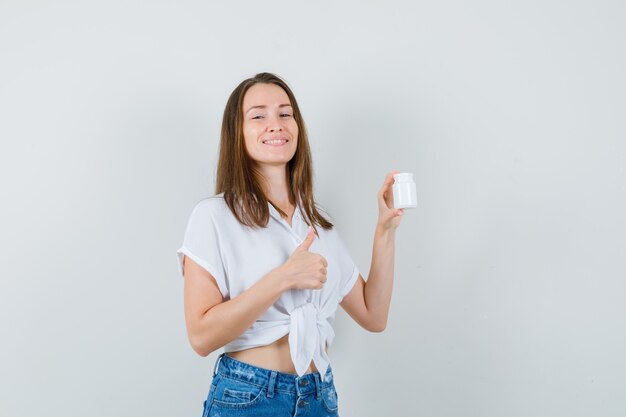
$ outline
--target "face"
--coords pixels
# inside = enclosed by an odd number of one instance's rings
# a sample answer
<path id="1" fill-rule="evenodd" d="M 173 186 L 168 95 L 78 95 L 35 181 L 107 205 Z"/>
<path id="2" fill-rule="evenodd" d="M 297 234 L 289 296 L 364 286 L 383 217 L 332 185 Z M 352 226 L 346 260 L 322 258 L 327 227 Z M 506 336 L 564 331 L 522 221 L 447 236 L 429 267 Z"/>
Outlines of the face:
<path id="1" fill-rule="evenodd" d="M 298 134 L 298 128 L 290 101 L 285 91 L 279 85 L 258 83 L 248 89 L 243 99 L 243 130 L 245 145 L 249 155 L 260 165 L 283 165 L 292 159 L 296 151 Z"/>

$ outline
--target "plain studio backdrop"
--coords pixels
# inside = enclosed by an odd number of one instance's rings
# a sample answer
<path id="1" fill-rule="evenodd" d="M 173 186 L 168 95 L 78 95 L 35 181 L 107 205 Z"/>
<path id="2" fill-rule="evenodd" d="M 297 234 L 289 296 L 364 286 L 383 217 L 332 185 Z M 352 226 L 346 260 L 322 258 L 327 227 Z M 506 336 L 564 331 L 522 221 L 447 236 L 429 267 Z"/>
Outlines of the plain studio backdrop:
<path id="1" fill-rule="evenodd" d="M 183 312 L 183 282 L 175 261 L 190 211 L 199 200 L 213 194 L 221 120 L 228 95 L 241 80 L 263 71 L 276 72 L 293 88 L 308 128 L 314 161 L 316 198 L 336 218 L 336 225 L 364 277 L 369 271 L 377 209 L 376 194 L 391 169 L 414 173 L 419 207 L 406 211 L 397 234 L 394 291 L 388 326 L 384 333 L 367 333 L 339 307 L 335 329 L 338 337 L 330 351 L 342 417 L 395 416 L 626 416 L 626 125 L 626 12 L 623 1 L 451 1 L 241 2 L 173 1 L 30 2 L 1 0 L 0 7 L 1 268 L 0 295 L 0 414 L 4 416 L 200 416 L 217 353 L 200 358 L 188 344 Z"/>

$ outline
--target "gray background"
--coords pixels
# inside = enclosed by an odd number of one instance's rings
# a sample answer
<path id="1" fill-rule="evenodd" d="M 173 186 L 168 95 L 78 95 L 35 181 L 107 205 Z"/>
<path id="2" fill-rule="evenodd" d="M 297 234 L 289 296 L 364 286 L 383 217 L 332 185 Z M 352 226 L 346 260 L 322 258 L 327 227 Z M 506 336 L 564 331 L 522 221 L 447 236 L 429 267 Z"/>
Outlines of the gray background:
<path id="1" fill-rule="evenodd" d="M 200 416 L 217 352 L 202 359 L 188 345 L 184 323 L 182 289 L 175 258 L 192 205 L 213 192 L 221 115 L 229 93 L 240 81 L 261 71 L 276 72 L 287 80 L 299 100 L 310 135 L 314 161 L 317 199 L 333 213 L 339 230 L 364 276 L 368 273 L 377 212 L 376 193 L 391 169 L 415 173 L 419 206 L 407 212 L 398 231 L 394 295 L 387 331 L 368 334 L 339 309 L 336 342 L 331 351 L 342 417 L 393 415 L 446 416 L 624 416 L 626 363 L 626 247 L 625 6 L 619 1 L 524 1 L 250 2 L 164 1 L 36 2 L 0 1 L 0 190 L 2 194 L 0 286 L 0 405 L 4 416 Z"/>

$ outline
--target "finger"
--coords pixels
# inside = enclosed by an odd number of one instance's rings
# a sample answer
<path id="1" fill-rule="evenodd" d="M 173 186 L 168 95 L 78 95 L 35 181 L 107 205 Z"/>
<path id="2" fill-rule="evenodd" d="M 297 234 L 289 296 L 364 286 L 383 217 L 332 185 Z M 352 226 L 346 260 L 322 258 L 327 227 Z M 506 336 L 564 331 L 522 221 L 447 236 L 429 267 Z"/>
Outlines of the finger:
<path id="1" fill-rule="evenodd" d="M 296 250 L 303 251 L 308 251 L 314 240 L 315 235 L 311 226 L 309 226 L 307 235 L 305 239 L 296 249 Z"/>
<path id="2" fill-rule="evenodd" d="M 391 172 L 387 174 L 385 181 L 385 183 L 390 182 L 388 183 L 393 183 L 394 179 L 393 176 L 401 171 L 396 170 L 392 170 Z"/>
<path id="3" fill-rule="evenodd" d="M 392 170 L 387 176 L 387 178 L 388 178 L 393 182 L 394 179 L 393 178 L 394 175 L 400 172 L 401 171 L 396 170 Z"/>
<path id="4" fill-rule="evenodd" d="M 389 218 L 392 218 L 403 215 L 404 213 L 404 209 L 397 209 L 393 207 L 390 207 L 389 216 Z"/>
<path id="5" fill-rule="evenodd" d="M 386 190 L 392 186 L 394 182 L 394 180 L 393 176 L 400 171 L 394 170 L 392 172 L 388 173 L 382 186 L 379 194 L 382 196 Z"/>
<path id="6" fill-rule="evenodd" d="M 395 209 L 391 204 L 390 206 L 379 214 L 379 222 L 384 224 L 398 217 L 402 217 L 404 214 L 404 209 Z"/>

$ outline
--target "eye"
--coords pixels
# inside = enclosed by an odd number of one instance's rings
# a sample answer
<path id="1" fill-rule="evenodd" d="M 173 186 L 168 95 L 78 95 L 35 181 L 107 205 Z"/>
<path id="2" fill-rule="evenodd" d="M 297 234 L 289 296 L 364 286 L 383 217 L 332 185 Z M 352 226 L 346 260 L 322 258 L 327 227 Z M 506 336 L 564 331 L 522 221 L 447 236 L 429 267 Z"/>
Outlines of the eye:
<path id="1" fill-rule="evenodd" d="M 263 117 L 264 116 L 259 115 L 251 118 L 254 119 L 255 119 Z"/>
<path id="2" fill-rule="evenodd" d="M 291 114 L 282 114 L 282 116 L 291 117 Z"/>

